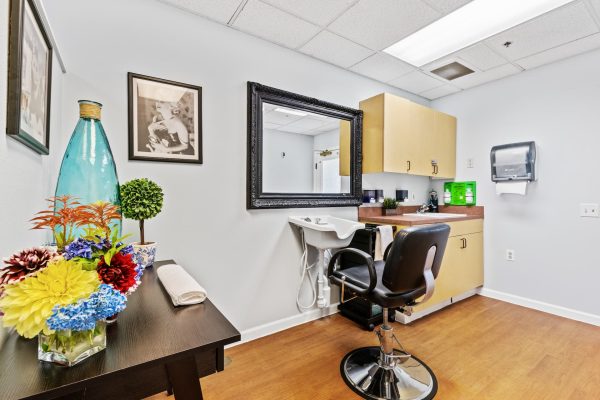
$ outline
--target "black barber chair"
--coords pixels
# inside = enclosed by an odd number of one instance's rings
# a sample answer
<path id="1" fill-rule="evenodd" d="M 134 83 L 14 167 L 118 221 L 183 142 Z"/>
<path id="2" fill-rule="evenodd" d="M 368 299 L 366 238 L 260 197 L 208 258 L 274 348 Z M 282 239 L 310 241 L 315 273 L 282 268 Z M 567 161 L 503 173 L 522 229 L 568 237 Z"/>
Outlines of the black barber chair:
<path id="1" fill-rule="evenodd" d="M 426 301 L 432 296 L 435 285 L 434 281 L 438 274 L 450 231 L 450 226 L 443 224 L 413 227 L 400 231 L 385 252 L 383 261 L 373 261 L 372 257 L 363 251 L 351 248 L 342 249 L 333 255 L 328 267 L 328 277 L 331 283 L 342 287 L 342 293 L 346 288 L 356 296 L 362 297 L 381 306 L 383 310 L 383 323 L 376 332 L 380 342 L 380 347 L 367 347 L 356 349 L 345 356 L 340 366 L 343 379 L 352 390 L 364 398 L 382 400 L 423 400 L 432 399 L 437 391 L 437 381 L 432 371 L 420 360 L 404 351 L 388 322 L 388 309 L 403 308 L 407 313 L 411 313 L 411 307 Z M 337 261 L 341 255 L 349 252 L 364 257 L 364 264 L 336 270 Z M 394 348 L 397 342 L 400 350 Z M 417 299 L 422 298 L 417 304 Z"/>

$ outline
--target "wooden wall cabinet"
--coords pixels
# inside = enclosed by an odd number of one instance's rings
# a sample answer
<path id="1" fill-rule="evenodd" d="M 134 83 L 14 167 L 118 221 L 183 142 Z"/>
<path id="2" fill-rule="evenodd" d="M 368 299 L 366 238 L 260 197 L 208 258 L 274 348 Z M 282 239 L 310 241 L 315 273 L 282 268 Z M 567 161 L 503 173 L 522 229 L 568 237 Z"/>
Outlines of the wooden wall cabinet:
<path id="1" fill-rule="evenodd" d="M 456 118 L 397 96 L 383 93 L 360 102 L 360 108 L 363 112 L 363 173 L 374 173 L 389 172 L 446 178 L 455 178 L 456 162 Z M 344 150 L 340 146 L 342 155 Z"/>

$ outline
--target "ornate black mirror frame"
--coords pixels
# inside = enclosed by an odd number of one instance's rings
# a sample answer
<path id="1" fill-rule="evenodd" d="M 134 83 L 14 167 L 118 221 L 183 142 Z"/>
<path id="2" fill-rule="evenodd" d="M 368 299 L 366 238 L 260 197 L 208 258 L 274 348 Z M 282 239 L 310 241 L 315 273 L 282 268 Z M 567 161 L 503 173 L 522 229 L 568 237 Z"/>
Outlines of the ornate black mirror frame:
<path id="1" fill-rule="evenodd" d="M 361 162 L 362 120 L 362 111 L 350 108 L 270 87 L 253 82 L 248 82 L 247 87 L 248 121 L 247 166 L 247 209 L 284 208 L 337 207 L 357 206 L 362 204 L 362 166 Z M 349 120 L 351 125 L 350 140 L 350 193 L 263 193 L 262 159 L 263 141 L 263 125 L 262 118 L 263 102 L 306 111 L 344 120 Z"/>

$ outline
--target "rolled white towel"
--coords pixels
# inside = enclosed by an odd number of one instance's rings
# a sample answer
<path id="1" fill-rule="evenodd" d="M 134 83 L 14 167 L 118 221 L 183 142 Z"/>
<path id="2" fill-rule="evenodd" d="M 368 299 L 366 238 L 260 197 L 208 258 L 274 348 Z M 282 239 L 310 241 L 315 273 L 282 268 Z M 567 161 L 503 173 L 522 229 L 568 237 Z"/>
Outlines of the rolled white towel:
<path id="1" fill-rule="evenodd" d="M 168 264 L 157 268 L 157 274 L 165 289 L 171 297 L 172 301 L 175 306 L 196 304 L 201 303 L 206 299 L 207 295 L 206 290 L 190 275 L 180 265 L 174 264 Z"/>

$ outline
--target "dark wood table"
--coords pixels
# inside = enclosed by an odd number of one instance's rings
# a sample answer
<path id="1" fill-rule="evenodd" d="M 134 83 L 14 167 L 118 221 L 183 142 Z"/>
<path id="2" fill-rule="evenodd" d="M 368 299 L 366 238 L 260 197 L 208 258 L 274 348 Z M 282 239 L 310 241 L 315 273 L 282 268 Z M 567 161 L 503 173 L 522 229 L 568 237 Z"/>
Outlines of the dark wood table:
<path id="1" fill-rule="evenodd" d="M 224 369 L 224 346 L 240 340 L 240 334 L 235 328 L 208 299 L 201 304 L 191 306 L 175 307 L 157 277 L 156 268 L 174 261 L 161 261 L 145 271 L 141 286 L 128 300 L 128 307 L 107 330 L 107 349 L 75 366 L 68 368 L 37 361 L 37 340 L 26 340 L 12 333 L 0 347 L 0 400 L 23 399 L 138 399 L 164 391 L 173 392 L 178 400 L 202 399 L 200 378 Z"/>

